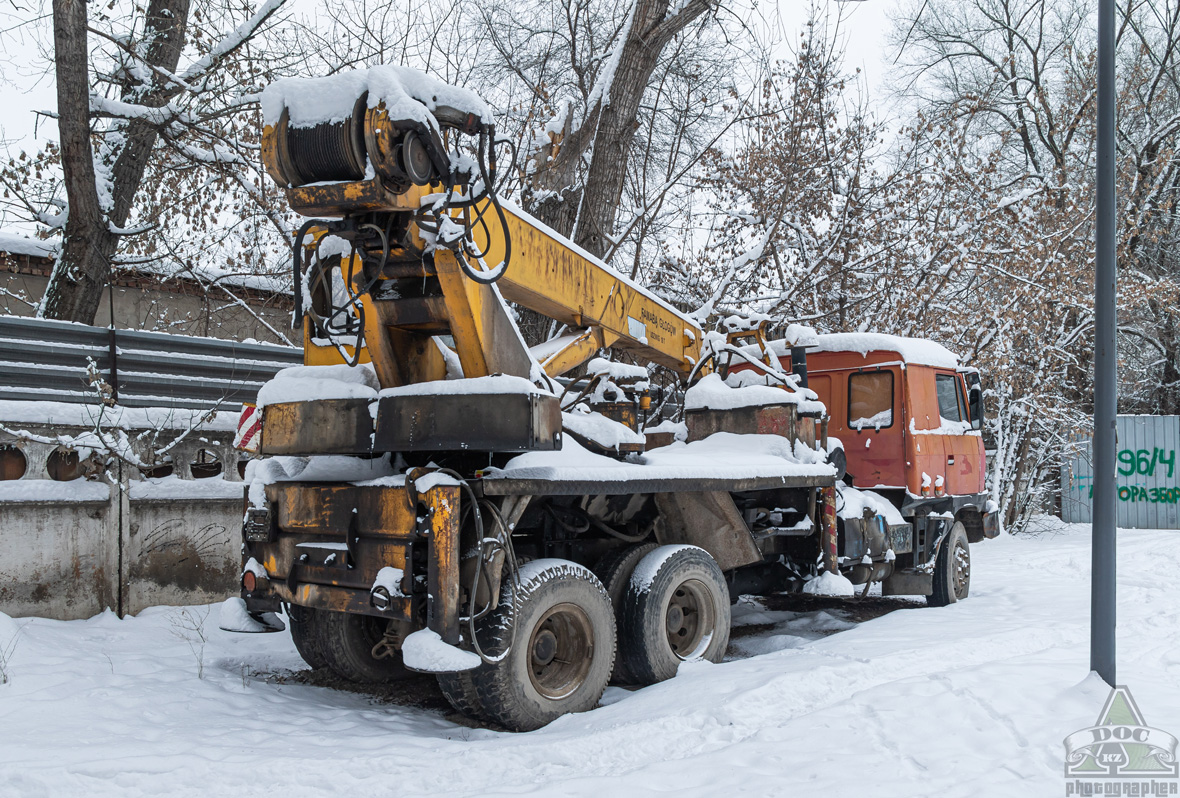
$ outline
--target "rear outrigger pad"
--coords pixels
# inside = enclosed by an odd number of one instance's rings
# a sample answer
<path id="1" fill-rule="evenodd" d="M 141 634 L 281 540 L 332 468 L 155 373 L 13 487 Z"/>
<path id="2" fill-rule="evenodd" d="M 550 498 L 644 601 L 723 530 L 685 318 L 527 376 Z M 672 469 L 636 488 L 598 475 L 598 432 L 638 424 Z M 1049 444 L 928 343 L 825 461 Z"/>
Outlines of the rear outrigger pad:
<path id="1" fill-rule="evenodd" d="M 248 612 L 245 600 L 239 597 L 233 597 L 225 601 L 221 606 L 219 614 L 219 628 L 224 631 L 239 633 L 272 633 L 285 631 L 286 627 L 282 620 L 274 612 Z"/>
<path id="2" fill-rule="evenodd" d="M 263 408 L 260 454 L 270 455 L 367 454 L 372 449 L 373 425 L 369 410 L 370 399 L 350 398 L 274 403 Z"/>

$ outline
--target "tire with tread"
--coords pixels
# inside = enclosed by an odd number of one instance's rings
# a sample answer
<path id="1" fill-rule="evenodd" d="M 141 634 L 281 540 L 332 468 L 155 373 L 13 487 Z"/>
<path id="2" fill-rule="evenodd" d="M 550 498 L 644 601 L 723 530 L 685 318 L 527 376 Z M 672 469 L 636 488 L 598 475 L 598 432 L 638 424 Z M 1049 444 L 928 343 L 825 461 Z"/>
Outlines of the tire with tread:
<path id="1" fill-rule="evenodd" d="M 437 674 L 437 681 L 444 696 L 454 709 L 466 716 L 479 721 L 487 721 L 489 718 L 483 706 L 469 671 Z"/>
<path id="2" fill-rule="evenodd" d="M 722 572 L 714 559 L 703 549 L 693 546 L 676 545 L 659 547 L 645 555 L 636 566 L 623 602 L 619 645 L 625 670 L 638 684 L 650 684 L 668 679 L 675 675 L 681 661 L 700 659 L 720 663 L 728 646 L 731 616 L 728 589 Z M 644 575 L 642 582 L 635 581 L 638 574 Z"/>
<path id="3" fill-rule="evenodd" d="M 648 553 L 659 546 L 655 543 L 641 543 L 616 549 L 599 560 L 593 570 L 603 585 L 616 608 L 620 607 L 629 581 L 637 563 Z"/>
<path id="4" fill-rule="evenodd" d="M 929 606 L 940 607 L 955 603 L 968 597 L 970 581 L 970 553 L 968 537 L 963 523 L 956 520 L 940 547 L 933 573 L 932 592 L 926 599 Z"/>
<path id="5" fill-rule="evenodd" d="M 567 560 L 541 558 L 521 567 L 515 605 L 508 585 L 503 589 L 500 605 L 480 623 L 480 644 L 486 655 L 504 659 L 467 671 L 485 718 L 516 732 L 540 728 L 563 714 L 594 709 L 605 690 L 614 665 L 616 638 L 615 618 L 606 590 L 590 570 Z"/>
<path id="6" fill-rule="evenodd" d="M 606 589 L 614 609 L 617 628 L 622 629 L 622 608 L 631 576 L 640 560 L 658 547 L 658 543 L 644 543 L 619 548 L 606 555 L 596 564 L 594 571 Z M 626 661 L 621 652 L 622 641 L 618 640 L 620 649 L 617 653 L 612 681 L 621 684 L 633 684 L 636 677 L 627 670 Z"/>
<path id="7" fill-rule="evenodd" d="M 294 604 L 289 604 L 287 611 L 291 635 L 294 644 L 302 659 L 313 669 L 321 669 L 327 667 L 328 661 L 322 650 L 322 644 L 318 624 L 320 611 L 315 609 Z"/>
<path id="8" fill-rule="evenodd" d="M 414 674 L 404 666 L 400 653 L 392 657 L 376 658 L 372 655 L 372 649 L 381 639 L 389 621 L 378 617 L 359 614 L 325 611 L 318 613 L 316 627 L 319 631 L 320 649 L 325 658 L 327 667 L 342 678 L 359 683 L 386 683 L 410 677 Z"/>

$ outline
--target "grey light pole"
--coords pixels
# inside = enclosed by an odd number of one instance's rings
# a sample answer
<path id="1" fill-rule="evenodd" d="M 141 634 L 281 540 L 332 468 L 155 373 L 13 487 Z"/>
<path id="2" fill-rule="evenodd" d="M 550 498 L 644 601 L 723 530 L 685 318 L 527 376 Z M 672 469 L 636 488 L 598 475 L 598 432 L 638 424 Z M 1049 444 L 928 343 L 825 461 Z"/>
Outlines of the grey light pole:
<path id="1" fill-rule="evenodd" d="M 1094 392 L 1092 577 L 1091 592 L 1091 668 L 1112 688 L 1116 680 L 1116 536 L 1115 508 L 1117 492 L 1115 477 L 1117 392 L 1115 221 L 1115 0 L 1098 0 L 1098 51 L 1095 267 L 1095 313 Z"/>

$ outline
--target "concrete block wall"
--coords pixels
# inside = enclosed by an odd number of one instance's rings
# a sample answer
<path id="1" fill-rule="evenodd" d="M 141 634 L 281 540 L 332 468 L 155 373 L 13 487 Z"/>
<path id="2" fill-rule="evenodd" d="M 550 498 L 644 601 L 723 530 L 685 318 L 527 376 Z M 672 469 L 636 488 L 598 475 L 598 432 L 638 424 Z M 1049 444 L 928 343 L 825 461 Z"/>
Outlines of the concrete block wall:
<path id="1" fill-rule="evenodd" d="M 244 486 L 237 469 L 238 454 L 232 447 L 232 432 L 226 429 L 193 432 L 172 447 L 174 474 L 150 480 L 124 462 L 109 462 L 105 454 L 80 451 L 82 477 L 65 481 L 52 480 L 47 465 L 54 453 L 71 449 L 43 440 L 71 440 L 86 429 L 25 425 L 18 431 L 0 432 L 0 447 L 15 447 L 24 455 L 25 471 L 19 479 L 0 480 L 0 611 L 12 616 L 38 616 L 62 619 L 88 618 L 109 608 L 121 614 L 134 614 L 149 606 L 198 604 L 221 600 L 237 593 L 240 570 L 240 533 Z M 223 467 L 221 476 L 194 480 L 190 466 L 201 448 L 215 454 Z M 138 431 L 127 430 L 133 442 Z"/>
<path id="2" fill-rule="evenodd" d="M 97 491 L 85 498 L 34 500 L 10 500 L 0 488 L 0 611 L 12 616 L 42 616 L 61 619 L 86 618 L 118 605 L 118 580 L 117 509 L 113 507 L 109 485 L 94 485 L 108 493 L 106 498 L 98 498 Z"/>

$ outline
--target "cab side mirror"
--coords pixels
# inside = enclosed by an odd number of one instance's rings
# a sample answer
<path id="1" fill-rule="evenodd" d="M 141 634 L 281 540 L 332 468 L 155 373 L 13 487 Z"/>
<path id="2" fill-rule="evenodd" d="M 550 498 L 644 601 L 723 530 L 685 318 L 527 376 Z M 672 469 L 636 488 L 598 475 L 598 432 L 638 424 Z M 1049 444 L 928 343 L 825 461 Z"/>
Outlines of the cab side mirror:
<path id="1" fill-rule="evenodd" d="M 968 399 L 971 428 L 974 430 L 981 430 L 983 417 L 983 392 L 981 386 L 977 384 L 970 387 L 968 394 Z"/>

